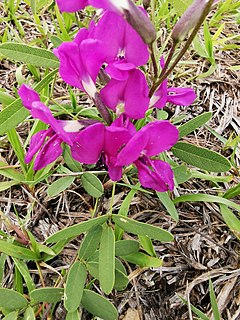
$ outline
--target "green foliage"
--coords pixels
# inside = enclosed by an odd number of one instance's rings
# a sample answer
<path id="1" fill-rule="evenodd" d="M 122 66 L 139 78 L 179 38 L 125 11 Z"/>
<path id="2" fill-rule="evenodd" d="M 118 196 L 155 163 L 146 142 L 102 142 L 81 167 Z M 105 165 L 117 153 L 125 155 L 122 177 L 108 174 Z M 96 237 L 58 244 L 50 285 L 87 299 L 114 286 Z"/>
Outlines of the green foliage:
<path id="1" fill-rule="evenodd" d="M 23 309 L 27 307 L 28 303 L 27 299 L 21 294 L 15 291 L 8 289 L 4 288 L 0 288 L 0 308 L 4 308 L 9 310 L 12 311 L 19 310 Z"/>
<path id="2" fill-rule="evenodd" d="M 57 180 L 51 184 L 48 188 L 47 193 L 49 197 L 53 197 L 57 195 L 68 188 L 74 181 L 75 179 L 75 177 L 69 176 L 65 177 L 63 177 Z"/>
<path id="3" fill-rule="evenodd" d="M 225 172 L 230 170 L 231 166 L 230 162 L 224 157 L 218 153 L 207 149 L 202 147 L 196 146 L 189 143 L 183 142 L 178 142 L 172 149 L 174 155 L 183 161 L 194 166 L 207 171 L 216 172 Z"/>
<path id="4" fill-rule="evenodd" d="M 98 198 L 102 196 L 104 189 L 103 191 L 103 186 L 100 180 L 94 174 L 85 172 L 87 173 L 85 173 L 82 175 L 81 180 L 83 187 L 87 192 L 87 193 L 93 197 Z"/>
<path id="5" fill-rule="evenodd" d="M 39 48 L 34 48 L 34 47 L 23 44 L 17 43 L 2 43 L 4 44 L 0 44 L 0 54 L 1 54 L 11 59 L 36 66 L 38 66 L 48 68 L 58 68 L 59 66 L 59 61 L 52 52 L 45 49 Z"/>
<path id="6" fill-rule="evenodd" d="M 69 270 L 64 291 L 64 305 L 67 311 L 69 312 L 73 312 L 77 310 L 79 308 L 82 297 L 86 279 L 87 275 L 86 269 L 82 263 L 78 261 L 76 261 L 71 267 Z"/>

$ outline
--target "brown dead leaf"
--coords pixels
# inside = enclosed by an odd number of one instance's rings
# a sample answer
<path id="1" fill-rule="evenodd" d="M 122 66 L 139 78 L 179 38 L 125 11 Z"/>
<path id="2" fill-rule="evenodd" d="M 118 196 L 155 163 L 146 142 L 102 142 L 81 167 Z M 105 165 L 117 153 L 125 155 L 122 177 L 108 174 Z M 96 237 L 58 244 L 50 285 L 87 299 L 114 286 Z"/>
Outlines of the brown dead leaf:
<path id="1" fill-rule="evenodd" d="M 129 308 L 127 311 L 126 315 L 124 316 L 123 320 L 140 320 L 140 317 L 138 311 L 134 309 Z"/>

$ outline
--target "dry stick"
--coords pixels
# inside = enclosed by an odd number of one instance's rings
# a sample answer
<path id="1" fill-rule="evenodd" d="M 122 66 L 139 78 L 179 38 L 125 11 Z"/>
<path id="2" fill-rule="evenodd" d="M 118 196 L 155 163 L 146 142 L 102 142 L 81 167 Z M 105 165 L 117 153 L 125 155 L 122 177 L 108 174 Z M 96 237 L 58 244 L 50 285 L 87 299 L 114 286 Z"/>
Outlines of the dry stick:
<path id="1" fill-rule="evenodd" d="M 173 63 L 167 71 L 161 76 L 160 77 L 158 81 L 154 84 L 153 85 L 150 91 L 149 96 L 151 98 L 153 94 L 160 85 L 168 76 L 170 74 L 177 64 L 181 59 L 186 52 L 201 26 L 209 12 L 214 1 L 215 0 L 210 0 L 204 9 L 197 24 L 196 25 L 192 33 L 191 33 L 184 46 Z"/>

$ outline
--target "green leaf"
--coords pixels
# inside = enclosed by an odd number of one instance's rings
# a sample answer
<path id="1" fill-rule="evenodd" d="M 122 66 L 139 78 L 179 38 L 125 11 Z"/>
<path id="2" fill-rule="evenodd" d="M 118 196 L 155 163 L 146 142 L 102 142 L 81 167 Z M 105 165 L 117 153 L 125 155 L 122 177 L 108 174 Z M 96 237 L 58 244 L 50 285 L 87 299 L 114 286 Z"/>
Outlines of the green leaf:
<path id="1" fill-rule="evenodd" d="M 9 130 L 7 134 L 8 139 L 18 159 L 21 166 L 22 171 L 26 174 L 27 166 L 25 162 L 25 158 L 24 149 L 22 145 L 18 134 L 15 128 L 14 128 L 10 130 Z"/>
<path id="2" fill-rule="evenodd" d="M 100 285 L 104 293 L 109 294 L 112 290 L 114 286 L 115 280 L 115 238 L 114 233 L 111 227 L 112 226 L 105 225 L 103 229 L 100 243 L 99 256 L 99 277 Z"/>
<path id="3" fill-rule="evenodd" d="M 62 300 L 64 292 L 64 289 L 60 288 L 49 287 L 45 287 L 45 288 L 36 289 L 31 292 L 30 295 L 31 301 L 32 299 L 34 303 L 45 302 L 52 303 L 56 303 Z"/>
<path id="4" fill-rule="evenodd" d="M 17 292 L 9 289 L 4 288 L 0 288 L 0 308 L 4 308 L 10 310 L 10 311 L 14 311 L 26 308 L 28 304 L 28 302 L 26 298 L 24 296 Z"/>
<path id="5" fill-rule="evenodd" d="M 179 133 L 179 139 L 186 136 L 190 133 L 202 126 L 211 119 L 212 115 L 212 112 L 206 112 L 202 114 L 189 121 L 182 125 L 178 127 Z"/>
<path id="6" fill-rule="evenodd" d="M 0 175 L 2 175 L 9 178 L 14 180 L 20 182 L 24 181 L 24 175 L 18 171 L 13 168 L 7 168 L 10 166 L 7 163 L 0 161 Z"/>
<path id="7" fill-rule="evenodd" d="M 191 310 L 199 317 L 201 318 L 199 319 L 206 320 L 210 320 L 203 312 L 195 307 L 191 304 L 190 303 Z M 188 305 L 187 299 L 186 301 L 184 298 L 177 294 L 178 298 L 186 305 Z"/>
<path id="8" fill-rule="evenodd" d="M 59 231 L 53 235 L 46 239 L 46 243 L 58 242 L 59 241 L 67 239 L 72 239 L 80 235 L 81 233 L 89 231 L 92 227 L 97 225 L 101 225 L 108 220 L 108 216 L 103 216 L 99 217 L 86 221 L 82 222 Z"/>
<path id="9" fill-rule="evenodd" d="M 220 210 L 222 215 L 225 222 L 229 228 L 240 241 L 240 221 L 237 217 L 226 205 L 220 204 Z"/>
<path id="10" fill-rule="evenodd" d="M 75 178 L 74 176 L 67 176 L 65 177 L 59 178 L 59 179 L 55 181 L 48 187 L 47 192 L 47 193 L 49 197 L 53 197 L 57 195 L 68 188 L 73 182 L 74 182 Z"/>
<path id="11" fill-rule="evenodd" d="M 115 278 L 114 289 L 117 289 L 115 290 L 120 291 L 125 290 L 129 282 L 127 274 L 123 272 L 118 269 L 115 269 Z"/>
<path id="12" fill-rule="evenodd" d="M 225 172 L 230 170 L 231 166 L 230 162 L 224 157 L 216 152 L 209 150 L 208 149 L 183 142 L 179 142 L 171 149 L 173 154 L 181 160 L 189 164 L 197 167 L 201 169 L 213 172 Z"/>
<path id="13" fill-rule="evenodd" d="M 115 246 L 115 255 L 117 256 L 128 255 L 137 252 L 139 249 L 139 245 L 138 241 L 132 240 L 118 240 L 120 241 L 116 241 Z"/>
<path id="14" fill-rule="evenodd" d="M 66 320 L 78 320 L 82 319 L 80 317 L 79 311 L 77 310 L 76 310 L 73 312 L 68 312 L 66 316 Z"/>
<path id="15" fill-rule="evenodd" d="M 239 211 L 240 211 L 240 205 L 234 202 L 229 200 L 222 197 L 210 195 L 202 194 L 186 194 L 184 195 L 176 198 L 172 201 L 176 204 L 176 203 L 185 202 L 213 202 L 223 204 L 227 206 L 231 207 Z"/>
<path id="16" fill-rule="evenodd" d="M 146 236 L 140 235 L 137 237 L 139 238 L 140 244 L 147 253 L 151 256 L 156 257 L 156 253 L 154 247 L 150 238 Z M 125 255 L 127 255 L 126 253 Z"/>
<path id="17" fill-rule="evenodd" d="M 23 320 L 35 320 L 36 318 L 35 319 L 35 314 L 33 309 L 30 305 L 26 310 L 24 314 Z"/>
<path id="18" fill-rule="evenodd" d="M 119 210 L 118 214 L 123 216 L 127 216 L 131 203 L 132 200 L 137 191 L 136 189 L 132 189 L 128 194 L 123 201 Z M 121 240 L 122 236 L 124 232 L 123 230 L 116 225 L 115 230 L 115 236 L 116 240 Z M 138 187 L 140 186 L 140 183 L 139 183 L 135 186 Z"/>
<path id="19" fill-rule="evenodd" d="M 29 114 L 29 112 L 26 108 L 22 106 L 22 103 L 20 98 L 18 98 L 12 103 L 1 111 L 0 114 L 0 135 L 4 134 L 13 128 L 17 127 L 18 124 L 24 121 Z M 37 84 L 34 88 L 37 92 L 39 92 L 52 81 L 53 78 L 58 71 L 58 69 L 56 69 L 49 73 L 39 82 Z"/>
<path id="20" fill-rule="evenodd" d="M 12 103 L 12 102 L 16 100 L 15 99 L 14 97 L 10 95 L 6 92 L 1 89 L 0 90 L 0 103 L 4 105 L 8 105 Z"/>
<path id="21" fill-rule="evenodd" d="M 162 266 L 163 262 L 161 259 L 147 255 L 141 252 L 139 252 L 126 256 L 122 256 L 122 258 L 131 263 L 133 263 L 140 266 L 141 267 L 150 267 L 157 268 L 161 266 Z"/>
<path id="22" fill-rule="evenodd" d="M 33 47 L 25 44 L 15 43 L 2 43 L 4 44 L 0 44 L 0 53 L 10 59 L 24 63 L 29 64 L 36 66 L 48 68 L 58 68 L 59 66 L 59 61 L 51 51 L 41 48 Z"/>
<path id="23" fill-rule="evenodd" d="M 98 249 L 102 233 L 102 226 L 100 225 L 96 225 L 88 231 L 88 232 L 81 244 L 78 255 L 80 259 L 87 259 L 91 257 L 94 252 Z"/>
<path id="24" fill-rule="evenodd" d="M 18 311 L 14 311 L 12 312 L 11 312 L 8 314 L 3 318 L 1 319 L 4 320 L 17 320 L 18 318 Z"/>
<path id="25" fill-rule="evenodd" d="M 19 182 L 17 181 L 3 181 L 5 182 L 0 182 L 0 192 L 8 189 L 15 185 L 19 184 Z"/>
<path id="26" fill-rule="evenodd" d="M 223 196 L 224 198 L 229 199 L 233 198 L 239 195 L 240 193 L 240 184 L 238 184 L 238 185 L 227 190 L 225 194 Z"/>
<path id="27" fill-rule="evenodd" d="M 13 258 L 14 263 L 17 268 L 21 274 L 24 279 L 25 282 L 27 286 L 29 292 L 33 291 L 35 288 L 35 286 L 31 276 L 27 267 L 25 263 L 21 260 L 19 260 L 15 258 Z"/>
<path id="28" fill-rule="evenodd" d="M 101 182 L 94 174 L 85 172 L 82 176 L 81 179 L 83 187 L 87 192 L 87 193 L 93 197 L 97 198 L 101 197 L 104 191 L 103 186 Z"/>
<path id="29" fill-rule="evenodd" d="M 161 241 L 173 241 L 173 237 L 172 234 L 166 231 L 159 227 L 154 226 L 144 223 L 133 220 L 127 217 L 123 217 L 118 215 L 112 215 L 112 218 L 115 223 L 124 230 L 130 233 L 132 233 L 138 235 L 142 235 L 147 236 L 151 239 L 153 239 Z"/>
<path id="30" fill-rule="evenodd" d="M 84 290 L 83 295 L 81 303 L 86 310 L 95 316 L 99 317 L 105 320 L 116 320 L 118 317 L 118 313 L 116 308 L 106 299 L 100 295 L 92 291 L 85 289 Z"/>
<path id="31" fill-rule="evenodd" d="M 26 248 L 21 247 L 7 242 L 3 240 L 0 240 L 0 252 L 6 253 L 8 255 L 19 259 L 28 260 L 39 260 L 39 257 L 32 251 Z"/>
<path id="32" fill-rule="evenodd" d="M 87 275 L 86 269 L 82 263 L 78 261 L 76 261 L 69 270 L 66 282 L 66 284 L 64 292 L 64 305 L 67 311 L 72 312 L 76 310 L 80 306 L 81 298 L 82 300 L 83 291 Z"/>
<path id="33" fill-rule="evenodd" d="M 187 181 L 191 178 L 192 175 L 190 171 L 187 167 L 186 165 L 181 165 L 173 168 L 174 175 L 175 181 L 176 179 L 177 184 L 181 184 Z"/>
<path id="34" fill-rule="evenodd" d="M 69 146 L 65 146 L 64 148 L 63 155 L 65 162 L 68 168 L 74 172 L 82 172 L 82 165 L 77 161 L 73 159 L 71 154 Z"/>
<path id="35" fill-rule="evenodd" d="M 210 299 L 213 312 L 214 320 L 221 320 L 221 316 L 219 311 L 216 297 L 214 291 L 213 285 L 211 279 L 209 279 L 209 287 Z"/>
<path id="36" fill-rule="evenodd" d="M 173 202 L 168 194 L 168 192 L 157 192 L 157 195 L 159 199 L 167 210 L 167 211 L 175 221 L 177 221 L 179 220 L 179 216 L 176 208 Z"/>

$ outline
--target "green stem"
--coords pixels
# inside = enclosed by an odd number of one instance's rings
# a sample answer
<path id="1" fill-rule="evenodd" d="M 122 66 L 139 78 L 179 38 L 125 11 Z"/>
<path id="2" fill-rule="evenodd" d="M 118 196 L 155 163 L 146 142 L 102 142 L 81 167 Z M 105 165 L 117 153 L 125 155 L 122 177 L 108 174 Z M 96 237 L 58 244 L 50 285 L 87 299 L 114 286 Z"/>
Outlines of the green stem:
<path id="1" fill-rule="evenodd" d="M 177 64 L 181 59 L 186 52 L 196 35 L 209 12 L 214 1 L 215 0 L 210 0 L 204 9 L 202 13 L 198 22 L 187 40 L 185 44 L 170 67 L 165 73 L 161 75 L 158 81 L 154 84 L 153 85 L 150 91 L 149 95 L 150 99 L 154 93 L 158 88 L 160 85 L 168 76 L 173 70 Z"/>

